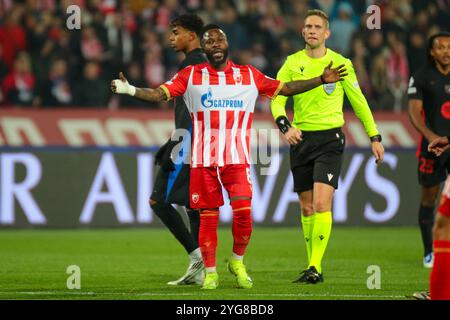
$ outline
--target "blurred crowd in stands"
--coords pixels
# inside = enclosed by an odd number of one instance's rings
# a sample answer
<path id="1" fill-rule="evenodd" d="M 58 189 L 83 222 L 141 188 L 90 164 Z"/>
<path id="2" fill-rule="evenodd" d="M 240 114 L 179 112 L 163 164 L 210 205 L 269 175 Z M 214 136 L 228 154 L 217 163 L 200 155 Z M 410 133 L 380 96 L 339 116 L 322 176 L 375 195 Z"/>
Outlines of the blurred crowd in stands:
<path id="1" fill-rule="evenodd" d="M 174 74 L 182 57 L 171 49 L 168 42 L 170 20 L 184 12 L 195 12 L 206 22 L 220 24 L 228 36 L 232 60 L 241 64 L 251 64 L 273 77 L 287 56 L 305 47 L 300 32 L 307 9 L 318 8 L 324 10 L 330 17 L 331 36 L 327 43 L 329 47 L 352 59 L 361 87 L 373 109 L 400 111 L 406 108 L 406 92 L 409 76 L 427 63 L 427 37 L 441 30 L 450 30 L 450 0 L 279 0 L 77 0 L 0 0 L 0 108 L 15 106 L 42 108 L 56 108 L 69 106 L 115 108 L 168 108 L 167 104 L 150 105 L 128 97 L 112 96 L 109 87 L 110 80 L 117 77 L 119 71 L 123 71 L 131 83 L 140 87 L 156 87 Z M 366 21 L 370 15 L 366 13 L 367 7 L 374 4 L 379 6 L 381 15 L 381 29 L 368 30 Z M 65 11 L 69 5 L 77 5 L 81 10 L 81 29 L 68 30 L 66 23 L 71 14 Z M 268 102 L 258 104 L 259 110 L 268 111 Z"/>

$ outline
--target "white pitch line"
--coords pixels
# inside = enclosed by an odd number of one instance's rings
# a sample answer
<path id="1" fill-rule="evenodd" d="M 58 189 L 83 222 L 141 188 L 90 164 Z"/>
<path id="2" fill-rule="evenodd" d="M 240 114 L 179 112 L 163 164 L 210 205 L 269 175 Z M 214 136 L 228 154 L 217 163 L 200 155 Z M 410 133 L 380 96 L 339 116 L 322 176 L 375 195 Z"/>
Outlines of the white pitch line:
<path id="1" fill-rule="evenodd" d="M 92 296 L 110 295 L 117 296 L 189 296 L 206 296 L 211 297 L 211 294 L 197 293 L 163 293 L 141 292 L 102 292 L 98 293 L 94 292 L 59 291 L 28 291 L 16 292 L 0 291 L 0 295 L 12 295 L 10 296 L 19 295 L 69 295 Z M 264 293 L 257 293 L 253 294 L 249 293 L 250 294 L 239 294 L 239 296 L 258 297 L 314 297 L 359 298 L 391 298 L 393 299 L 406 298 L 405 296 L 397 295 L 374 295 L 352 294 L 297 294 L 281 293 L 277 294 L 271 293 L 266 294 Z M 236 296 L 236 294 L 229 294 L 225 293 L 221 296 Z"/>

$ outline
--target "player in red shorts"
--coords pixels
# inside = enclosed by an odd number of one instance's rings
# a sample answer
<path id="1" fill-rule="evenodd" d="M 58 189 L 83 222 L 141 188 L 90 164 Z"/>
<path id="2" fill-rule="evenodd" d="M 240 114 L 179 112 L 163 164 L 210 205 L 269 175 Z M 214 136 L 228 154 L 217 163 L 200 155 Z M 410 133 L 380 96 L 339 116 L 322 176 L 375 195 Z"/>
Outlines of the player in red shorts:
<path id="1" fill-rule="evenodd" d="M 442 192 L 441 200 L 433 230 L 434 263 L 430 278 L 430 296 L 431 300 L 450 300 L 450 174 L 447 178 L 444 188 Z M 432 152 L 439 156 L 450 149 L 450 137 L 440 137 L 430 142 L 428 149 Z"/>
<path id="2" fill-rule="evenodd" d="M 191 114 L 192 122 L 191 169 L 190 180 L 191 208 L 200 210 L 199 243 L 206 271 L 203 289 L 216 289 L 219 282 L 216 265 L 217 229 L 219 218 L 219 207 L 224 204 L 221 189 L 223 185 L 229 195 L 233 213 L 232 231 L 233 237 L 233 253 L 228 264 L 230 272 L 235 275 L 239 288 L 252 288 L 252 282 L 243 263 L 243 257 L 249 242 L 252 230 L 251 202 L 252 194 L 252 186 L 249 172 L 250 154 L 250 132 L 256 99 L 261 94 L 273 98 L 279 94 L 286 95 L 294 95 L 311 89 L 323 84 L 339 81 L 346 75 L 343 65 L 331 70 L 331 62 L 320 77 L 302 81 L 294 81 L 286 83 L 267 77 L 251 65 L 238 65 L 228 60 L 228 41 L 225 33 L 217 25 L 209 25 L 204 28 L 201 44 L 209 62 L 190 66 L 180 71 L 171 79 L 156 89 L 135 88 L 122 80 L 113 80 L 111 86 L 112 92 L 129 94 L 148 101 L 157 102 L 169 99 L 173 97 L 182 96 Z M 300 134 L 292 138 L 299 143 Z"/>

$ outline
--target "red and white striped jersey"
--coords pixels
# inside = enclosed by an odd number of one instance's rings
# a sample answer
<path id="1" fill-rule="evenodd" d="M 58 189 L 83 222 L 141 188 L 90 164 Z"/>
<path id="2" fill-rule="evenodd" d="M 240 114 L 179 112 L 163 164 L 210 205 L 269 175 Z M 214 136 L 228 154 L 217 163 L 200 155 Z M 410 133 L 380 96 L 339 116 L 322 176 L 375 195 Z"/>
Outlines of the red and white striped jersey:
<path id="1" fill-rule="evenodd" d="M 441 199 L 439 209 L 438 208 L 439 213 L 445 216 L 450 218 L 450 176 L 449 174 L 446 181 L 442 192 Z"/>
<path id="2" fill-rule="evenodd" d="M 251 65 L 237 65 L 228 60 L 227 67 L 222 71 L 217 71 L 208 63 L 189 66 L 179 72 L 169 81 L 160 86 L 169 98 L 182 95 L 191 115 L 192 119 L 191 167 L 199 167 L 222 166 L 232 164 L 250 164 L 250 132 L 256 100 L 260 94 L 275 98 L 284 83 L 266 76 Z"/>
<path id="3" fill-rule="evenodd" d="M 449 174 L 446 181 L 445 182 L 444 187 L 441 194 L 444 196 L 446 196 L 449 200 L 450 198 L 450 174 Z"/>

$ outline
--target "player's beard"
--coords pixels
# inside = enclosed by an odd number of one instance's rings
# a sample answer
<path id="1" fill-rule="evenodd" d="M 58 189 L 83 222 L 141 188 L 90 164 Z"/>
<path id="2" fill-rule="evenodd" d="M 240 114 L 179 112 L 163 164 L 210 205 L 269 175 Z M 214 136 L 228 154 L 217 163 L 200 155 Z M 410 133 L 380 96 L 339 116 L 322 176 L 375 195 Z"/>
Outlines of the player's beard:
<path id="1" fill-rule="evenodd" d="M 219 60 L 217 60 L 213 57 L 213 53 L 207 53 L 206 55 L 209 62 L 214 65 L 220 65 L 226 62 L 229 53 L 228 50 L 224 50 L 223 53 L 223 58 Z"/>

